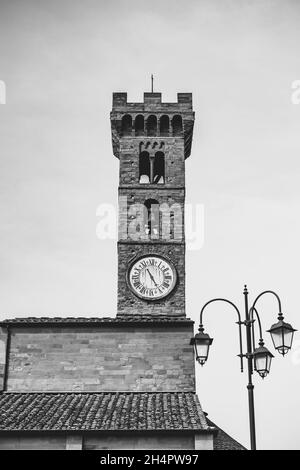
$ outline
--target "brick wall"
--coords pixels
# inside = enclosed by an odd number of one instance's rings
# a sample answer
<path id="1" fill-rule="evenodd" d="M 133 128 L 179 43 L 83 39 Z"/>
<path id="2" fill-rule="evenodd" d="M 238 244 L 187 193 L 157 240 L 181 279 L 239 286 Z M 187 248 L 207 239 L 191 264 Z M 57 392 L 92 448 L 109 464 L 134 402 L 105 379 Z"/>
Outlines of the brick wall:
<path id="1" fill-rule="evenodd" d="M 152 326 L 140 327 L 135 326 L 97 327 L 19 327 L 12 328 L 11 344 L 7 387 L 8 391 L 158 391 L 195 391 L 193 350 L 189 343 L 192 333 L 192 322 L 191 325 L 171 327 L 167 325 L 156 327 Z"/>

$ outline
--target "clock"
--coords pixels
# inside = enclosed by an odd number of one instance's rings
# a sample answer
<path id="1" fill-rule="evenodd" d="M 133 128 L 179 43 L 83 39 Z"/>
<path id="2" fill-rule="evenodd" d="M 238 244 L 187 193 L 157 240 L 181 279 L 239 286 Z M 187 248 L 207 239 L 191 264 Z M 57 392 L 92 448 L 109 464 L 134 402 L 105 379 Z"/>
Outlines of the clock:
<path id="1" fill-rule="evenodd" d="M 147 255 L 135 260 L 128 271 L 128 280 L 131 290 L 139 297 L 146 300 L 157 300 L 166 297 L 174 289 L 177 279 L 176 269 L 171 262 L 160 256 L 156 255 Z"/>

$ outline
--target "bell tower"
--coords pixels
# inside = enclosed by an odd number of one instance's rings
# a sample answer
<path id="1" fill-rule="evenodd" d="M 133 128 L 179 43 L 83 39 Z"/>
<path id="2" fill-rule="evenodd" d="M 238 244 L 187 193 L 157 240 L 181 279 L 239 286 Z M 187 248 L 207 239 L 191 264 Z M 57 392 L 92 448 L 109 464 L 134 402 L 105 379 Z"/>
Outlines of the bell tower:
<path id="1" fill-rule="evenodd" d="M 194 117 L 191 93 L 178 93 L 176 103 L 164 103 L 161 99 L 161 93 L 144 93 L 144 101 L 140 103 L 127 103 L 127 93 L 113 93 L 113 104 L 111 118 L 113 153 L 120 161 L 119 186 L 118 280 L 118 317 L 130 315 L 156 316 L 163 315 L 178 317 L 185 317 L 185 250 L 184 227 L 185 177 L 185 159 L 190 155 L 193 131 Z"/>

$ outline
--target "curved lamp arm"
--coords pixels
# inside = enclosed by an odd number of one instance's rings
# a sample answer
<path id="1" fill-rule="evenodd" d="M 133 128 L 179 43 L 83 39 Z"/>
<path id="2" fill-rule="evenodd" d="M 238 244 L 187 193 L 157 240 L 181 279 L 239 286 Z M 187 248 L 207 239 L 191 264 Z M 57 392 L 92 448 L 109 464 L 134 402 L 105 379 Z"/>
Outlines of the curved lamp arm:
<path id="1" fill-rule="evenodd" d="M 203 313 L 205 308 L 210 304 L 214 302 L 220 301 L 223 302 L 230 304 L 235 310 L 238 316 L 238 322 L 235 322 L 238 324 L 239 332 L 240 353 L 238 356 L 240 357 L 241 363 L 241 372 L 243 372 L 243 354 L 242 335 L 241 326 L 242 324 L 240 311 L 239 310 L 234 303 L 224 298 L 217 298 L 209 301 L 202 307 L 200 314 L 200 320 L 199 331 L 202 332 L 204 331 L 203 322 Z"/>
<path id="2" fill-rule="evenodd" d="M 263 295 L 267 294 L 271 294 L 275 296 L 278 302 L 279 310 L 279 319 L 283 319 L 281 303 L 281 301 L 277 293 L 271 290 L 266 290 L 259 294 L 254 301 L 253 306 L 252 304 L 252 308 L 253 310 L 257 302 Z"/>
<path id="3" fill-rule="evenodd" d="M 260 341 L 260 343 L 263 342 L 262 327 L 260 317 L 256 308 L 255 307 L 251 307 L 249 311 L 250 318 L 251 324 L 252 322 L 253 336 L 253 340 L 254 338 L 254 317 L 253 312 L 255 313 L 258 323 L 259 327 Z M 253 347 L 255 347 L 255 341 L 253 341 Z"/>

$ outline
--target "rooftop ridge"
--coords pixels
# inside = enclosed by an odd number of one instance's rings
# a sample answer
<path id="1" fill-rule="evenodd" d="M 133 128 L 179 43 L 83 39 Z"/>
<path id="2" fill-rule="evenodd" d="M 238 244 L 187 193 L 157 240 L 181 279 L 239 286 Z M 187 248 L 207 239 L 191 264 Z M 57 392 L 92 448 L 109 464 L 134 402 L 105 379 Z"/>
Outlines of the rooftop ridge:
<path id="1" fill-rule="evenodd" d="M 64 395 L 86 395 L 84 394 L 93 395 L 99 395 L 104 394 L 108 395 L 110 394 L 115 395 L 120 394 L 124 395 L 133 394 L 139 395 L 140 394 L 148 395 L 169 394 L 176 395 L 174 394 L 180 395 L 184 395 L 189 394 L 196 395 L 196 391 L 171 391 L 173 390 L 165 391 L 131 391 L 127 390 L 119 391 L 109 391 L 111 390 L 103 391 L 93 391 L 95 390 L 88 391 L 86 390 L 82 391 L 78 390 L 62 391 L 53 391 L 49 390 L 45 391 L 33 391 L 35 390 L 27 391 L 22 391 L 5 390 L 1 391 L 0 390 L 0 394 L 5 395 L 41 395 L 41 394 L 45 395 L 49 394 Z"/>
<path id="2" fill-rule="evenodd" d="M 102 324 L 107 323 L 107 324 L 130 323 L 188 323 L 193 322 L 191 319 L 184 316 L 164 315 L 125 315 L 118 315 L 115 317 L 71 317 L 49 316 L 43 316 L 37 317 L 33 316 L 6 318 L 0 321 L 0 325 L 19 324 L 39 324 L 62 323 L 82 324 L 86 323 L 93 324 L 97 323 Z"/>

